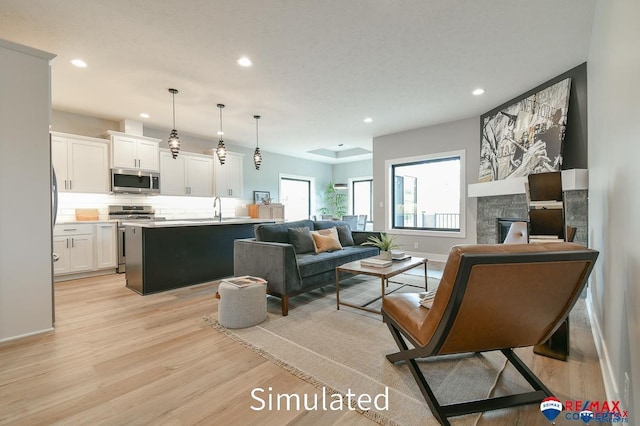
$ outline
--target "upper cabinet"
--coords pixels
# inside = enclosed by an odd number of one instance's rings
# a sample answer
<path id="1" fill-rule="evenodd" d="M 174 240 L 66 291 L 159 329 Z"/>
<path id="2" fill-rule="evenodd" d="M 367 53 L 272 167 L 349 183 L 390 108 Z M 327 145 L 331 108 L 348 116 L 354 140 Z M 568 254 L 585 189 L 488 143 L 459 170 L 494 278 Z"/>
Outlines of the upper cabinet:
<path id="1" fill-rule="evenodd" d="M 62 192 L 108 193 L 110 189 L 109 175 L 108 142 L 101 139 L 55 132 L 51 132 L 51 147 L 52 163 L 57 176 L 58 190 Z"/>
<path id="2" fill-rule="evenodd" d="M 166 195 L 185 195 L 209 197 L 213 195 L 212 185 L 213 167 L 213 158 L 208 155 L 195 154 L 183 152 L 179 153 L 178 157 L 174 159 L 169 150 L 161 150 L 160 155 L 160 182 L 161 194 Z"/>
<path id="3" fill-rule="evenodd" d="M 132 135 L 114 131 L 108 131 L 107 133 L 111 141 L 111 168 L 137 169 L 158 172 L 160 168 L 159 153 L 159 144 L 161 140 L 144 136 Z"/>
<path id="4" fill-rule="evenodd" d="M 241 198 L 243 190 L 243 159 L 244 155 L 239 153 L 227 152 L 225 164 L 221 165 L 216 155 L 214 165 L 215 195 L 221 197 Z"/>

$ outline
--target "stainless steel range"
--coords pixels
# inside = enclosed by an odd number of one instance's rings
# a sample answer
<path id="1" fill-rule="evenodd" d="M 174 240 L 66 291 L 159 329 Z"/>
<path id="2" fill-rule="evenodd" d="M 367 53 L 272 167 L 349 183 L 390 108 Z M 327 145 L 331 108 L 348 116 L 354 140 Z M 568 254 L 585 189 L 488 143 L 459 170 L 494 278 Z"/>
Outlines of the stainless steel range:
<path id="1" fill-rule="evenodd" d="M 125 273 L 126 271 L 125 230 L 124 222 L 135 221 L 152 221 L 165 220 L 164 218 L 156 217 L 154 209 L 150 206 L 137 206 L 129 205 L 125 206 L 121 205 L 111 205 L 109 208 L 108 218 L 118 220 L 118 264 L 117 273 Z"/>

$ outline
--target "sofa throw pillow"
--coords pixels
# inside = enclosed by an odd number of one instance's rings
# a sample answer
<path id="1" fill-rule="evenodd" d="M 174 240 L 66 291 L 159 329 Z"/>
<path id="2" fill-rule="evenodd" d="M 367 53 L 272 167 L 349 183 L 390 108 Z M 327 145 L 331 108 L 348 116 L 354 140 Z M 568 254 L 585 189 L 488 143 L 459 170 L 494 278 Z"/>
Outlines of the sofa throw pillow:
<path id="1" fill-rule="evenodd" d="M 338 250 L 342 249 L 338 235 L 336 227 L 333 227 L 328 229 L 313 231 L 310 232 L 315 244 L 316 250 L 315 248 L 316 253 Z"/>
<path id="2" fill-rule="evenodd" d="M 288 228 L 288 235 L 289 241 L 293 246 L 296 254 L 300 254 L 304 253 L 315 252 L 316 248 L 315 244 L 308 227 L 300 227 L 296 228 Z"/>
<path id="3" fill-rule="evenodd" d="M 341 243 L 342 247 L 351 246 L 355 245 L 352 235 L 351 231 L 348 225 L 338 225 L 336 227 L 340 243 Z"/>

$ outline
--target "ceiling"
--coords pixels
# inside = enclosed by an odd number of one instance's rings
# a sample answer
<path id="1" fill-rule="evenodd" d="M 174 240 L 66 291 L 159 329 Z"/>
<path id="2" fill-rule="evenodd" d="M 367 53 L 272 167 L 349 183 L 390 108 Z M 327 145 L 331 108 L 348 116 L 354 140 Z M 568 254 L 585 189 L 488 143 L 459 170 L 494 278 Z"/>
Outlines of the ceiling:
<path id="1" fill-rule="evenodd" d="M 176 88 L 176 125 L 178 132 L 216 141 L 220 125 L 218 103 L 226 104 L 223 117 L 224 142 L 251 148 L 256 142 L 255 114 L 261 115 L 259 141 L 262 150 L 335 164 L 371 157 L 372 137 L 477 116 L 586 60 L 596 0 L 238 0 L 1 0 L 0 5 L 0 37 L 56 54 L 52 67 L 52 104 L 55 109 L 112 120 L 133 119 L 155 128 L 170 129 L 172 122 L 172 100 L 167 88 Z M 252 59 L 254 66 L 242 69 L 235 61 L 244 54 Z M 69 62 L 78 57 L 89 63 L 87 69 L 76 68 Z M 487 91 L 479 97 L 470 93 L 479 86 Z M 147 120 L 138 117 L 143 111 L 151 115 Z M 371 116 L 372 123 L 362 121 Z"/>

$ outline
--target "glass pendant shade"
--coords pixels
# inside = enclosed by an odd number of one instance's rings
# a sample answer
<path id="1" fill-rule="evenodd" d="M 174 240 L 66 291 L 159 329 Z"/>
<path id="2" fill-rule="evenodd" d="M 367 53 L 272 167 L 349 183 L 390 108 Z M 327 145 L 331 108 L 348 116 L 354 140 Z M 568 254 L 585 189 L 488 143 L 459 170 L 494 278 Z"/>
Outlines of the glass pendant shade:
<path id="1" fill-rule="evenodd" d="M 226 148 L 222 139 L 220 139 L 217 146 L 216 153 L 221 164 L 222 166 L 225 162 L 226 158 Z"/>
<path id="2" fill-rule="evenodd" d="M 220 162 L 221 165 L 224 165 L 226 158 L 226 148 L 224 144 L 224 142 L 222 138 L 223 133 L 222 128 L 222 109 L 226 106 L 223 104 L 217 104 L 218 109 L 219 107 L 220 113 L 220 133 L 219 131 L 220 138 L 216 149 L 216 153 Z"/>
<path id="3" fill-rule="evenodd" d="M 258 115 L 254 115 L 254 119 L 256 120 L 256 146 L 253 158 L 254 163 L 256 170 L 259 170 L 262 163 L 262 157 L 258 144 L 258 121 L 261 117 Z"/>
<path id="4" fill-rule="evenodd" d="M 253 158 L 256 170 L 259 170 L 262 162 L 262 158 L 261 153 L 259 147 L 256 147 Z"/>
<path id="5" fill-rule="evenodd" d="M 176 129 L 173 129 L 170 134 L 168 141 L 169 148 L 171 152 L 173 158 L 176 159 L 178 155 L 179 149 L 180 151 L 181 142 L 178 136 L 177 131 Z"/>
<path id="6" fill-rule="evenodd" d="M 173 159 L 176 159 L 180 150 L 181 142 L 178 135 L 175 124 L 175 95 L 179 91 L 176 89 L 167 89 L 172 94 L 173 114 L 173 129 L 170 134 L 168 141 L 168 145 L 172 155 Z"/>

